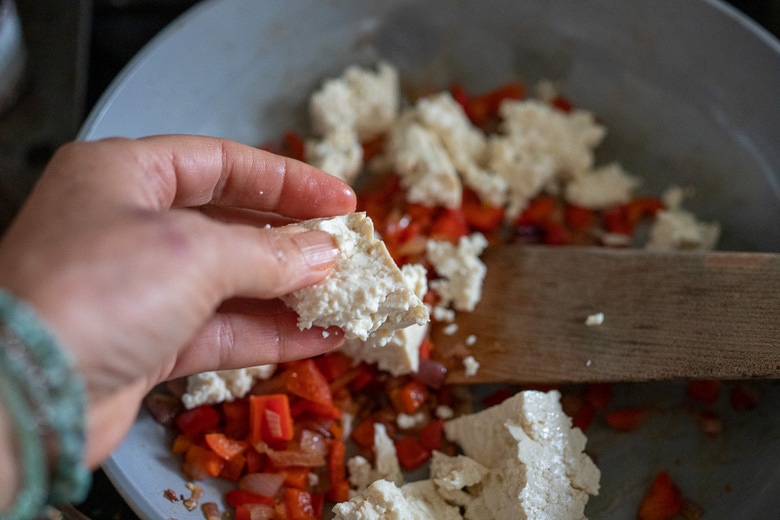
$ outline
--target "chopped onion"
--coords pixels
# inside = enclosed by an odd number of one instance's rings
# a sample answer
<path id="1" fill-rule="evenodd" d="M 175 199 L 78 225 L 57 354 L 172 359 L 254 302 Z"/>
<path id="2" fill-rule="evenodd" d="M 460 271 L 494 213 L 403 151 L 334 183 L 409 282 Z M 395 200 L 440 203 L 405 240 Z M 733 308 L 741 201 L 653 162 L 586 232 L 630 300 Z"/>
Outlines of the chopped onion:
<path id="1" fill-rule="evenodd" d="M 277 473 L 248 473 L 239 479 L 239 488 L 248 491 L 270 497 L 274 497 L 281 487 L 285 478 L 283 474 Z"/>
<path id="2" fill-rule="evenodd" d="M 310 430 L 302 430 L 300 438 L 300 447 L 302 452 L 322 455 L 326 455 L 328 450 L 327 442 L 324 436 Z"/>

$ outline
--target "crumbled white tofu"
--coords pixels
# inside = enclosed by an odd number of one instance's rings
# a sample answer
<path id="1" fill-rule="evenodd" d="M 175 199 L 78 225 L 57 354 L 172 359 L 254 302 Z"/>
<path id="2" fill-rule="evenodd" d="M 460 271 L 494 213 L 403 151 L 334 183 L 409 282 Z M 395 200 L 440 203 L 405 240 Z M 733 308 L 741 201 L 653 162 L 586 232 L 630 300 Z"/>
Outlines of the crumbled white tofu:
<path id="1" fill-rule="evenodd" d="M 406 199 L 410 202 L 433 206 L 440 205 L 452 208 L 460 207 L 462 199 L 462 185 L 456 170 L 446 150 L 437 135 L 414 120 L 413 114 L 400 118 L 391 130 L 385 152 L 389 162 L 400 176 L 402 186 L 407 189 Z"/>
<path id="2" fill-rule="evenodd" d="M 432 308 L 432 316 L 436 321 L 441 322 L 453 322 L 455 318 L 455 311 L 449 308 L 438 305 Z"/>
<path id="3" fill-rule="evenodd" d="M 489 518 L 500 520 L 522 518 L 549 519 L 582 519 L 589 495 L 598 494 L 600 471 L 584 452 L 586 438 L 579 428 L 572 428 L 570 418 L 561 410 L 559 392 L 523 391 L 498 405 L 476 413 L 447 421 L 443 428 L 448 439 L 459 444 L 464 454 L 490 470 L 479 487 L 472 492 L 473 499 L 466 507 L 464 518 L 475 520 Z"/>
<path id="4" fill-rule="evenodd" d="M 644 246 L 649 250 L 663 251 L 682 250 L 711 250 L 715 248 L 720 235 L 720 225 L 716 222 L 700 222 L 692 212 L 681 209 L 675 210 L 659 210 L 650 229 L 648 243 Z"/>
<path id="5" fill-rule="evenodd" d="M 473 500 L 473 496 L 463 489 L 478 485 L 488 474 L 489 470 L 471 458 L 462 455 L 454 456 L 449 456 L 435 450 L 432 454 L 430 469 L 430 477 L 436 486 L 438 492 L 450 503 L 461 506 L 466 506 Z"/>
<path id="6" fill-rule="evenodd" d="M 341 77 L 328 80 L 310 99 L 309 109 L 312 128 L 317 135 L 325 136 L 337 130 L 350 129 L 356 133 L 359 141 L 366 141 L 388 130 L 398 114 L 400 99 L 398 71 L 388 63 L 383 62 L 378 64 L 376 71 L 354 66 L 347 68 Z"/>
<path id="7" fill-rule="evenodd" d="M 461 237 L 456 246 L 446 241 L 438 241 L 432 240 L 428 242 L 426 252 L 427 256 L 439 278 L 431 281 L 430 285 L 438 294 L 441 298 L 440 305 L 452 305 L 455 309 L 465 311 L 472 311 L 481 298 L 482 292 L 482 285 L 486 271 L 486 265 L 478 258 L 488 244 L 486 238 L 480 233 L 475 233 L 467 237 Z"/>
<path id="8" fill-rule="evenodd" d="M 565 195 L 567 202 L 587 209 L 598 210 L 604 209 L 629 202 L 635 189 L 641 184 L 640 178 L 627 174 L 618 163 L 613 163 L 583 173 L 566 184 Z"/>
<path id="9" fill-rule="evenodd" d="M 336 326 L 342 328 L 346 338 L 366 340 L 372 334 L 380 345 L 390 341 L 395 330 L 414 324 L 423 325 L 429 321 L 429 314 L 426 306 L 415 293 L 416 287 L 410 287 L 404 275 L 390 256 L 384 243 L 375 236 L 372 221 L 363 213 L 353 213 L 348 215 L 326 219 L 315 219 L 298 223 L 304 227 L 325 231 L 333 235 L 339 247 L 340 255 L 334 268 L 322 282 L 283 296 L 282 300 L 299 314 L 298 327 L 304 330 L 314 325 L 323 327 Z"/>
<path id="10" fill-rule="evenodd" d="M 429 479 L 404 485 L 400 488 L 391 482 L 384 480 L 379 480 L 370 485 L 366 490 L 346 502 L 336 504 L 332 510 L 335 515 L 333 520 L 462 520 L 458 507 L 447 504 L 441 496 L 437 493 L 433 483 Z"/>
<path id="11" fill-rule="evenodd" d="M 463 358 L 464 374 L 467 377 L 472 377 L 477 375 L 480 365 L 480 364 L 473 356 L 470 355 Z"/>
<path id="12" fill-rule="evenodd" d="M 600 312 L 599 313 L 595 313 L 587 316 L 585 322 L 585 326 L 599 326 L 603 324 L 605 317 L 604 313 Z"/>
<path id="13" fill-rule="evenodd" d="M 383 345 L 372 335 L 365 341 L 354 339 L 345 341 L 340 350 L 348 355 L 357 362 L 362 361 L 371 364 L 377 364 L 378 368 L 397 376 L 417 372 L 419 368 L 419 348 L 428 331 L 428 324 L 423 325 L 413 325 L 395 331 L 387 343 Z"/>
<path id="14" fill-rule="evenodd" d="M 214 404 L 226 401 L 231 401 L 245 396 L 258 379 L 269 379 L 277 366 L 272 364 L 231 370 L 205 372 L 188 376 L 186 393 L 182 395 L 181 400 L 186 409 L 190 409 L 203 404 Z"/>
<path id="15" fill-rule="evenodd" d="M 320 140 L 310 139 L 305 142 L 305 159 L 307 163 L 343 180 L 348 184 L 352 184 L 361 170 L 363 157 L 363 148 L 359 141 L 355 132 L 350 129 L 340 129 L 329 133 Z"/>
<path id="16" fill-rule="evenodd" d="M 473 334 L 470 334 L 465 340 L 466 347 L 467 346 L 472 346 L 476 344 L 477 340 L 477 336 Z"/>
<path id="17" fill-rule="evenodd" d="M 419 119 L 425 127 L 435 132 L 441 141 L 464 184 L 474 190 L 483 201 L 492 205 L 501 206 L 505 203 L 507 187 L 505 179 L 479 166 L 484 161 L 487 149 L 486 135 L 471 123 L 463 109 L 452 97 L 450 93 L 446 91 L 433 96 L 421 98 L 417 103 L 415 108 Z"/>
<path id="18" fill-rule="evenodd" d="M 525 207 L 529 200 L 555 181 L 576 178 L 591 168 L 594 162 L 593 149 L 602 141 L 606 129 L 596 123 L 592 114 L 578 109 L 566 114 L 541 101 L 533 100 L 516 101 L 510 100 L 503 103 L 500 109 L 503 133 L 490 139 L 488 145 L 488 167 L 506 180 L 508 188 L 507 218 L 516 218 Z"/>
<path id="19" fill-rule="evenodd" d="M 419 348 L 428 331 L 428 323 L 421 325 L 416 324 L 394 331 L 388 342 L 383 337 L 371 335 L 366 341 L 355 339 L 347 340 L 340 349 L 357 362 L 363 361 L 370 364 L 376 364 L 381 369 L 389 372 L 394 375 L 400 375 L 417 372 L 419 368 Z M 408 288 L 409 286 L 417 297 L 422 298 L 427 291 L 427 271 L 421 264 L 406 264 L 400 269 Z"/>
<path id="20" fill-rule="evenodd" d="M 435 410 L 435 414 L 437 418 L 444 419 L 449 419 L 454 417 L 454 410 L 448 406 L 444 405 L 439 405 Z"/>
<path id="21" fill-rule="evenodd" d="M 448 335 L 453 335 L 457 332 L 459 327 L 458 327 L 457 323 L 451 323 L 447 325 L 442 329 L 443 334 Z"/>
<path id="22" fill-rule="evenodd" d="M 410 430 L 425 425 L 428 421 L 428 416 L 426 412 L 418 412 L 412 415 L 404 413 L 399 413 L 396 418 L 396 423 L 401 430 Z"/>
<path id="23" fill-rule="evenodd" d="M 648 242 L 644 245 L 646 249 L 660 251 L 687 250 L 710 250 L 714 249 L 720 236 L 720 225 L 716 222 L 702 222 L 692 213 L 682 208 L 683 199 L 689 194 L 687 189 L 677 186 L 672 186 L 663 192 L 662 199 L 666 208 L 658 211 L 650 229 Z"/>
<path id="24" fill-rule="evenodd" d="M 404 481 L 396 453 L 395 446 L 384 425 L 377 422 L 374 426 L 374 450 L 375 462 L 373 466 L 368 460 L 361 456 L 352 457 L 347 461 L 348 477 L 350 484 L 358 493 L 364 490 L 373 482 L 380 480 L 386 480 L 398 485 L 403 485 Z"/>

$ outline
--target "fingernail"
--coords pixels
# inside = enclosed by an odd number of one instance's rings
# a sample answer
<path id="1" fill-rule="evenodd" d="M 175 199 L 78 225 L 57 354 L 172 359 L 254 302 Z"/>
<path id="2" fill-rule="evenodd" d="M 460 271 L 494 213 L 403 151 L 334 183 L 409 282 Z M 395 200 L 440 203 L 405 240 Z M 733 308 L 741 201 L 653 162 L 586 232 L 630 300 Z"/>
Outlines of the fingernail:
<path id="1" fill-rule="evenodd" d="M 329 234 L 323 231 L 318 231 L 314 230 L 295 234 L 291 237 L 293 242 L 298 246 L 305 260 L 310 267 L 317 268 L 328 266 L 332 263 L 339 254 L 339 250 L 335 239 Z"/>

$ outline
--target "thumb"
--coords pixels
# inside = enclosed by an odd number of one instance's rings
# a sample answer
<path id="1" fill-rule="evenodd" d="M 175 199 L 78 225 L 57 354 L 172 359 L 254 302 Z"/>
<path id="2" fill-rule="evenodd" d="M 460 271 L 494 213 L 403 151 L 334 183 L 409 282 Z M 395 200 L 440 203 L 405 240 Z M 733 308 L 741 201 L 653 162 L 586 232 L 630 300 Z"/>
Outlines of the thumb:
<path id="1" fill-rule="evenodd" d="M 337 243 L 331 235 L 323 231 L 306 229 L 300 226 L 293 225 L 278 228 L 260 229 L 249 226 L 226 226 L 233 232 L 214 234 L 222 244 L 212 244 L 207 247 L 224 253 L 215 256 L 212 264 L 209 268 L 217 278 L 223 277 L 224 287 L 223 297 L 239 296 L 266 299 L 274 298 L 316 283 L 326 277 L 339 254 Z M 238 254 L 224 254 L 232 250 Z M 236 244 L 242 244 L 242 247 L 236 248 Z"/>

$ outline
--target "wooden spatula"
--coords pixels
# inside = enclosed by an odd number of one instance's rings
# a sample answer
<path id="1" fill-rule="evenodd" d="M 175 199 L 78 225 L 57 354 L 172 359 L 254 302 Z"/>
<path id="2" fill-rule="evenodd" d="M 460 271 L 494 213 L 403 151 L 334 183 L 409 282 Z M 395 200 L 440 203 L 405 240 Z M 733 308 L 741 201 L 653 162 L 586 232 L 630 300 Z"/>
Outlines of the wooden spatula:
<path id="1" fill-rule="evenodd" d="M 437 325 L 432 334 L 438 351 L 443 352 L 464 344 L 481 365 L 476 375 L 466 378 L 462 365 L 450 368 L 449 383 L 627 381 L 716 378 L 724 379 L 780 377 L 780 255 L 768 253 L 702 252 L 659 253 L 630 249 L 524 246 L 489 247 L 482 258 L 488 267 L 482 299 L 473 312 L 457 313 L 457 333 Z M 598 315 L 603 313 L 603 323 L 587 325 L 585 321 L 599 323 Z"/>

